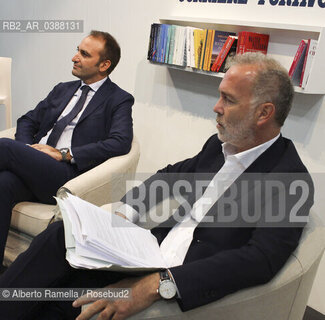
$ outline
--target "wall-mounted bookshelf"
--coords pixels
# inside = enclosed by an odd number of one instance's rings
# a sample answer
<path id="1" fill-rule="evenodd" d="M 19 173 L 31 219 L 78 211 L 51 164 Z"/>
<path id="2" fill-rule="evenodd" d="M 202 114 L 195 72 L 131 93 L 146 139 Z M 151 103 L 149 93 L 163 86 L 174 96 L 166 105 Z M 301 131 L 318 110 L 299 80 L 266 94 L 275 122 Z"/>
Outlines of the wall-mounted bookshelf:
<path id="1" fill-rule="evenodd" d="M 318 41 L 316 53 L 311 66 L 309 78 L 306 87 L 303 89 L 295 85 L 295 91 L 300 93 L 309 94 L 325 94 L 325 85 L 322 80 L 325 74 L 325 36 L 324 31 L 325 27 L 288 24 L 283 24 L 252 21 L 245 21 L 218 19 L 195 18 L 187 17 L 170 17 L 160 19 L 159 23 L 164 24 L 195 27 L 193 28 L 211 29 L 238 33 L 242 31 L 247 31 L 268 34 L 270 35 L 267 54 L 275 58 L 288 70 L 289 70 L 300 42 L 303 39 L 314 39 Z M 189 67 L 185 67 L 166 64 L 169 67 L 195 73 L 204 74 L 217 77 L 223 77 L 225 73 L 204 71 Z"/>

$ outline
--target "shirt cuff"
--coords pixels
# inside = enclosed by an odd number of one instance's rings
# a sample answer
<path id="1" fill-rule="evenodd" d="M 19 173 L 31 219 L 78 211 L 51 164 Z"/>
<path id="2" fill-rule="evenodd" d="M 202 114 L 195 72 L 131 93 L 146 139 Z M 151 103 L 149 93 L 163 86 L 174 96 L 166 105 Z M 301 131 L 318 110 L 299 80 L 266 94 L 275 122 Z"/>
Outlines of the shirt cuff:
<path id="1" fill-rule="evenodd" d="M 70 161 L 71 164 L 75 164 L 75 161 L 73 155 L 72 150 L 73 149 L 69 148 L 69 152 L 72 158 Z"/>
<path id="2" fill-rule="evenodd" d="M 133 223 L 136 223 L 139 219 L 139 213 L 130 206 L 128 204 L 124 204 L 120 206 L 114 211 L 117 212 L 118 212 L 124 215 L 127 219 Z"/>
<path id="3" fill-rule="evenodd" d="M 171 279 L 175 285 L 176 289 L 176 296 L 177 294 L 176 298 L 180 298 L 181 300 L 181 296 L 180 294 L 176 283 L 173 276 L 172 271 L 171 273 L 170 269 L 167 269 L 168 272 L 171 278 Z"/>

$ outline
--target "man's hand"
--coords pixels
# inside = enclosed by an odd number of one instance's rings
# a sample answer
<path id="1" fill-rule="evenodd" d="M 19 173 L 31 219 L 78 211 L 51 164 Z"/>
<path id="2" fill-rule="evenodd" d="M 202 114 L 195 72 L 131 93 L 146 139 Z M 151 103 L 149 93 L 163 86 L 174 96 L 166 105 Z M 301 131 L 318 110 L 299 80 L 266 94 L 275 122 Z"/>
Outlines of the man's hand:
<path id="1" fill-rule="evenodd" d="M 85 320 L 89 319 L 94 315 L 100 312 L 97 320 L 123 320 L 136 313 L 147 308 L 161 298 L 157 291 L 160 278 L 159 273 L 154 273 L 144 277 L 128 278 L 107 287 L 108 288 L 131 288 L 131 298 L 123 300 L 112 300 L 102 299 L 94 302 L 75 319 L 78 320 Z M 79 307 L 95 300 L 81 297 L 73 302 L 73 307 Z"/>
<path id="2" fill-rule="evenodd" d="M 48 145 L 38 144 L 34 144 L 29 146 L 48 155 L 54 159 L 58 161 L 62 161 L 62 156 L 59 150 L 52 147 Z M 71 156 L 68 152 L 67 157 L 67 159 L 71 160 Z"/>

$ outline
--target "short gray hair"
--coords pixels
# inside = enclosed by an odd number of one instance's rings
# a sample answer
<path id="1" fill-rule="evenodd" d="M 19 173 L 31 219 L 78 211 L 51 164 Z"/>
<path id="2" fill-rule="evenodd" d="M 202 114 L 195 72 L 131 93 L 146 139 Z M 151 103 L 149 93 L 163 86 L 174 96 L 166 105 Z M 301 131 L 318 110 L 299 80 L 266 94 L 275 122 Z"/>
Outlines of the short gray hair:
<path id="1" fill-rule="evenodd" d="M 252 93 L 253 91 L 253 98 L 252 105 L 258 105 L 264 103 L 270 102 L 274 104 L 276 110 L 275 113 L 275 121 L 281 128 L 291 108 L 294 94 L 293 86 L 287 70 L 276 60 L 261 53 L 245 53 L 243 54 L 237 55 L 232 59 L 227 67 L 230 67 L 236 65 L 254 65 L 258 66 L 257 74 L 253 82 Z"/>

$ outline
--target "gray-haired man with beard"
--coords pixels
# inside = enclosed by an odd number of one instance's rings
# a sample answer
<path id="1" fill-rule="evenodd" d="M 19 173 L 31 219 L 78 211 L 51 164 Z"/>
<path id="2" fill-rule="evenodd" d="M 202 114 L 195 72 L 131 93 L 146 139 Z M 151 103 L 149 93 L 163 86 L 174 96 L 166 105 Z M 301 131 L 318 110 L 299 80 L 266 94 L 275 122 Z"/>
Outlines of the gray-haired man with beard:
<path id="1" fill-rule="evenodd" d="M 144 182 L 146 192 L 142 199 L 143 206 L 135 206 L 126 201 L 130 198 L 136 198 L 142 188 L 134 188 L 121 200 L 124 204 L 116 210 L 134 222 L 150 208 L 150 183 L 168 174 L 208 173 L 211 177 L 202 197 L 189 200 L 190 206 L 181 220 L 173 226 L 159 226 L 151 230 L 160 245 L 161 252 L 169 268 L 141 277 L 132 277 L 119 273 L 73 269 L 65 259 L 64 231 L 62 222 L 55 223 L 35 239 L 30 248 L 18 258 L 0 279 L 0 287 L 99 287 L 132 288 L 131 300 L 98 300 L 80 314 L 79 306 L 90 301 L 79 299 L 74 302 L 54 303 L 45 306 L 38 302 L 17 302 L 0 304 L 1 315 L 8 319 L 45 319 L 44 315 L 58 319 L 72 319 L 85 320 L 97 313 L 101 313 L 101 319 L 124 319 L 148 307 L 158 299 L 176 299 L 183 311 L 209 303 L 241 289 L 267 282 L 279 271 L 298 244 L 303 225 L 259 225 L 259 221 L 247 223 L 243 220 L 230 226 L 215 224 L 209 227 L 205 217 L 217 218 L 222 209 L 230 215 L 235 207 L 239 216 L 246 213 L 243 207 L 246 201 L 252 215 L 257 214 L 264 219 L 270 206 L 278 204 L 280 197 L 279 192 L 273 192 L 267 197 L 263 197 L 265 206 L 256 207 L 250 192 L 246 194 L 238 192 L 233 198 L 231 206 L 222 207 L 228 191 L 218 190 L 218 182 L 223 182 L 230 189 L 245 179 L 243 174 L 294 174 L 303 180 L 308 189 L 308 197 L 299 210 L 299 216 L 307 216 L 313 203 L 313 185 L 307 170 L 301 161 L 292 142 L 282 137 L 280 131 L 292 104 L 293 88 L 286 70 L 275 61 L 259 54 L 246 54 L 237 57 L 227 72 L 219 87 L 220 97 L 213 110 L 217 113 L 217 134 L 209 138 L 197 156 L 166 167 Z M 296 199 L 290 199 L 286 202 L 284 221 L 288 218 L 290 209 Z M 213 199 L 209 206 L 201 199 Z M 284 179 L 285 186 L 292 181 Z"/>

